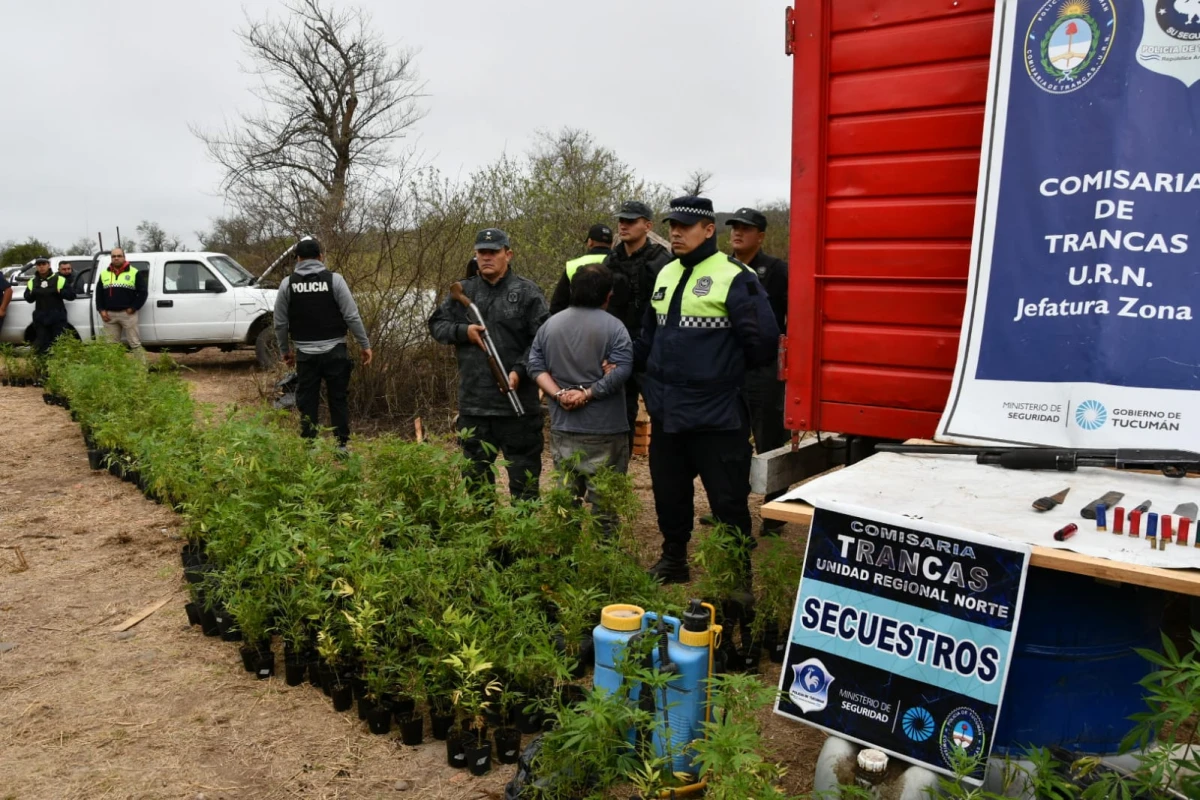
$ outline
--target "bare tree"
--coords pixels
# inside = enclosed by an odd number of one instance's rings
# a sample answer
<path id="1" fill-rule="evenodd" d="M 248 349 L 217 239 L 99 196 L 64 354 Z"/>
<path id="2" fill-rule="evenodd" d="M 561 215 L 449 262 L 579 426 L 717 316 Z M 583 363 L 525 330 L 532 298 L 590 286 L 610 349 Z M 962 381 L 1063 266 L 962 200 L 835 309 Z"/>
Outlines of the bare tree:
<path id="1" fill-rule="evenodd" d="M 69 246 L 66 250 L 64 254 L 70 256 L 82 256 L 80 255 L 92 256 L 97 250 L 97 243 L 88 237 L 81 237 Z"/>
<path id="2" fill-rule="evenodd" d="M 710 187 L 710 184 L 714 175 L 711 171 L 700 169 L 694 169 L 688 176 L 684 183 L 681 187 L 683 194 L 696 196 L 705 195 Z"/>
<path id="3" fill-rule="evenodd" d="M 255 94 L 263 102 L 260 112 L 246 114 L 220 134 L 193 129 L 225 173 L 222 187 L 242 214 L 274 229 L 273 235 L 317 234 L 326 244 L 331 256 L 346 245 L 344 235 L 354 222 L 355 204 L 369 199 L 365 181 L 399 161 L 392 146 L 423 114 L 418 104 L 422 88 L 417 82 L 412 51 L 392 49 L 374 30 L 369 16 L 360 10 L 337 10 L 322 0 L 292 0 L 283 19 L 250 20 L 239 35 L 261 82 Z"/>
<path id="4" fill-rule="evenodd" d="M 136 228 L 137 233 L 142 237 L 142 246 L 145 252 L 173 252 L 181 249 L 182 243 L 179 237 L 168 235 L 158 223 L 148 220 L 143 220 Z"/>

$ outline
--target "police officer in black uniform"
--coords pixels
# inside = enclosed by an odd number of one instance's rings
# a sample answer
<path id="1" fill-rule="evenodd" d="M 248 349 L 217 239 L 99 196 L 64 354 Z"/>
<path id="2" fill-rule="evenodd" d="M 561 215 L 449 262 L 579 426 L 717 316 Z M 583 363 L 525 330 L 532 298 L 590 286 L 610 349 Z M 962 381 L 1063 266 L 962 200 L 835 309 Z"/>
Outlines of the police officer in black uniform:
<path id="1" fill-rule="evenodd" d="M 296 404 L 301 414 L 301 437 L 314 439 L 317 435 L 321 385 L 325 384 L 330 416 L 339 448 L 344 452 L 350 435 L 348 389 L 353 366 L 347 350 L 346 333 L 353 333 L 361 348 L 363 366 L 370 365 L 373 355 L 370 343 L 354 299 L 343 276 L 330 271 L 321 260 L 321 244 L 314 237 L 304 237 L 295 247 L 296 270 L 281 282 L 277 295 L 274 317 L 277 340 L 285 361 L 296 366 L 297 376 Z M 295 345 L 295 354 L 290 350 L 289 336 Z"/>
<path id="2" fill-rule="evenodd" d="M 478 307 L 507 371 L 510 385 L 516 391 L 526 413 L 518 417 L 504 394 L 498 390 L 490 369 L 480 327 L 469 320 L 463 305 L 448 297 L 429 318 L 430 333 L 437 342 L 456 346 L 459 376 L 457 429 L 473 433 L 462 438 L 464 452 L 472 464 L 466 477 L 477 484 L 494 482 L 491 467 L 498 449 L 508 462 L 509 487 L 513 497 L 531 499 L 538 496 L 543 447 L 543 422 L 536 383 L 528 377 L 526 366 L 529 349 L 540 325 L 550 316 L 545 297 L 536 282 L 516 274 L 511 265 L 513 254 L 507 233 L 493 227 L 478 232 L 474 246 L 479 273 L 460 282 L 464 293 Z"/>
<path id="3" fill-rule="evenodd" d="M 35 260 L 35 275 L 28 281 L 24 296 L 26 302 L 34 303 L 33 320 L 35 331 L 33 347 L 37 354 L 44 355 L 59 336 L 65 331 L 68 320 L 65 301 L 74 300 L 76 295 L 73 285 L 67 277 L 52 273 L 50 259 L 42 257 Z"/>
<path id="4" fill-rule="evenodd" d="M 766 292 L 780 332 L 786 332 L 787 311 L 788 271 L 787 262 L 764 253 L 762 248 L 767 228 L 767 217 L 755 208 L 741 208 L 725 223 L 732 228 L 730 242 L 734 257 L 754 270 Z M 778 364 L 774 362 L 749 370 L 746 379 L 746 393 L 751 415 L 751 425 L 756 453 L 761 454 L 786 445 L 790 437 L 784 423 L 784 382 L 778 379 Z M 776 520 L 762 520 L 762 535 L 777 535 L 786 523 Z M 770 502 L 783 495 L 786 489 L 766 495 L 764 502 Z"/>
<path id="5" fill-rule="evenodd" d="M 649 572 L 664 583 L 686 582 L 690 577 L 686 550 L 694 522 L 693 478 L 700 475 L 716 519 L 733 527 L 747 540 L 751 529 L 748 501 L 751 452 L 749 414 L 743 393 L 746 371 L 770 363 L 775 357 L 779 332 L 765 292 L 753 270 L 717 250 L 714 206 L 708 198 L 688 196 L 672 200 L 668 216 L 674 259 L 658 273 L 635 352 L 635 363 L 645 365 L 644 395 L 651 420 L 650 469 L 663 549 L 662 558 Z M 749 586 L 750 564 L 744 564 L 744 585 Z"/>

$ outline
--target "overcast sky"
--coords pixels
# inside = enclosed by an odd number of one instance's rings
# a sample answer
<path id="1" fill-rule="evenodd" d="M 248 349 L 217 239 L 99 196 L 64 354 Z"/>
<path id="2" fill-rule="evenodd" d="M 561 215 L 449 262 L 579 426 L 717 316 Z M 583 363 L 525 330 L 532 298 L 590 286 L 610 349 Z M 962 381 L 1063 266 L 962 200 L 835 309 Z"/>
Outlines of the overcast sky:
<path id="1" fill-rule="evenodd" d="M 505 152 L 522 153 L 538 129 L 584 128 L 648 178 L 677 188 L 692 169 L 702 167 L 715 173 L 710 194 L 722 210 L 788 196 L 791 60 L 783 54 L 784 0 L 610 0 L 602 4 L 565 0 L 359 0 L 388 42 L 418 49 L 416 63 L 429 95 L 424 102 L 427 114 L 409 138 L 426 159 L 449 175 L 464 175 Z M 131 234 L 140 220 L 151 218 L 195 247 L 195 232 L 226 211 L 217 187 L 221 176 L 187 126 L 216 127 L 255 103 L 235 30 L 250 16 L 282 13 L 282 3 L 269 0 L 183 2 L 158 0 L 4 0 L 4 28 L 10 32 L 0 57 L 0 94 L 6 105 L 0 134 L 0 241 L 35 236 L 61 247 L 99 230 L 110 243 L 116 225 Z"/>

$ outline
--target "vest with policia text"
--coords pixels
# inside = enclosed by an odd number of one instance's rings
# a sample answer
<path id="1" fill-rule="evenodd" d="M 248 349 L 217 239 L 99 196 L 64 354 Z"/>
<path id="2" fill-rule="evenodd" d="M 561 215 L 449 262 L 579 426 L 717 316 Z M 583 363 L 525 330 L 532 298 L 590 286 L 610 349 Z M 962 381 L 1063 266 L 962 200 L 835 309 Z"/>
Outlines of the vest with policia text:
<path id="1" fill-rule="evenodd" d="M 688 269 L 677 259 L 664 266 L 655 280 L 647 322 L 654 324 L 642 390 L 650 416 L 670 433 L 694 430 L 737 430 L 748 424 L 748 413 L 741 393 L 747 366 L 747 348 L 756 344 L 740 341 L 727 302 L 739 276 L 744 276 L 736 288 L 742 299 L 762 291 L 751 270 L 720 251 Z M 764 311 L 747 310 L 756 317 L 770 311 L 763 303 Z M 754 338 L 758 337 L 757 323 L 750 323 Z"/>
<path id="2" fill-rule="evenodd" d="M 572 281 L 574 276 L 578 270 L 584 266 L 591 264 L 604 262 L 608 255 L 608 252 L 585 255 L 567 262 L 565 266 L 565 271 L 568 281 Z"/>
<path id="3" fill-rule="evenodd" d="M 349 330 L 335 298 L 333 288 L 333 274 L 327 269 L 319 272 L 306 274 L 294 273 L 289 277 L 288 319 L 289 331 L 292 339 L 297 342 L 317 342 L 343 338 Z"/>

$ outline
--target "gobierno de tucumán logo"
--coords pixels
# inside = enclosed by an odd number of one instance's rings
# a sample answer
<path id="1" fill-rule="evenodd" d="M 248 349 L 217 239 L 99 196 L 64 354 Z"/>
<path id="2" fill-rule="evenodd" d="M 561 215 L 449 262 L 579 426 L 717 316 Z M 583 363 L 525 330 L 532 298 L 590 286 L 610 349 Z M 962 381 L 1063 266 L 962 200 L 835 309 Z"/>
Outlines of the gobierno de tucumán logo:
<path id="1" fill-rule="evenodd" d="M 1108 421 L 1108 412 L 1105 406 L 1097 400 L 1086 400 L 1078 405 L 1075 410 L 1074 417 L 1076 425 L 1084 430 L 1093 431 L 1102 427 Z"/>
<path id="2" fill-rule="evenodd" d="M 1030 23 L 1025 41 L 1024 56 L 1028 75 L 1039 88 L 1051 94 L 1066 94 L 1083 87 L 1102 67 L 1111 49 L 1116 29 L 1116 15 L 1112 0 L 1048 0 L 1036 13 Z"/>

